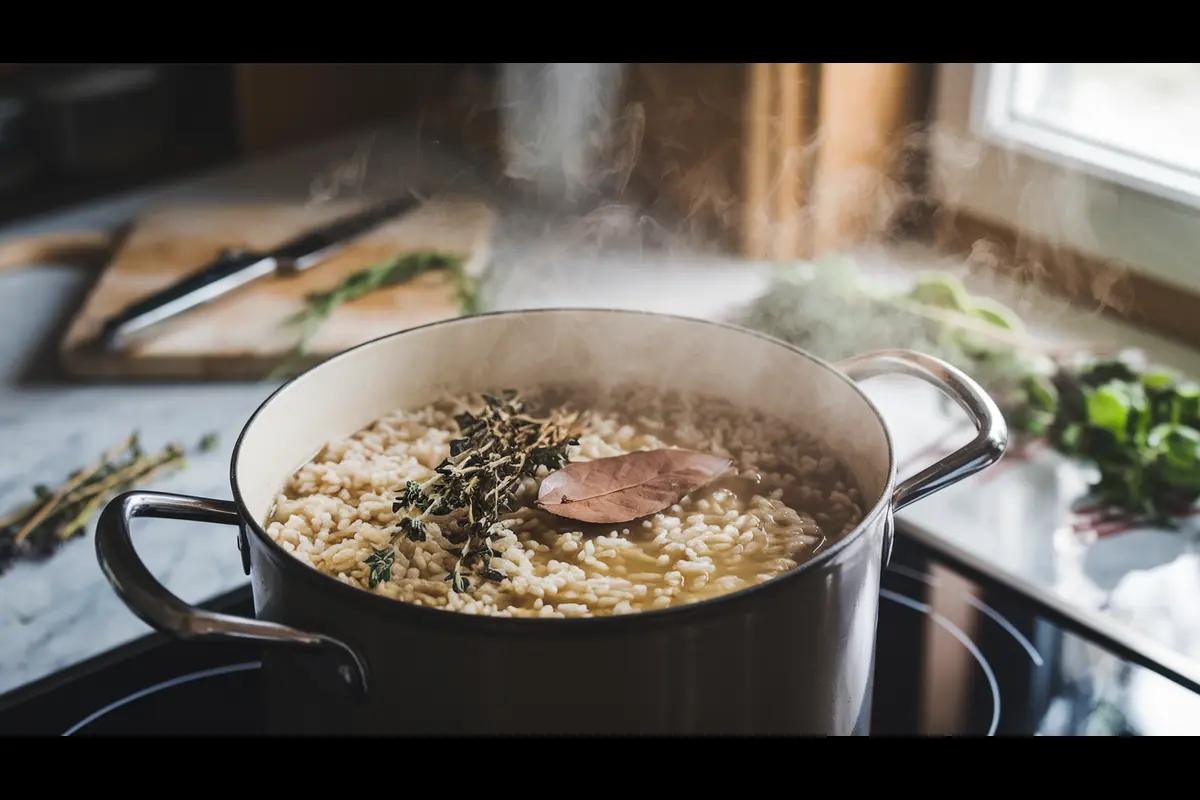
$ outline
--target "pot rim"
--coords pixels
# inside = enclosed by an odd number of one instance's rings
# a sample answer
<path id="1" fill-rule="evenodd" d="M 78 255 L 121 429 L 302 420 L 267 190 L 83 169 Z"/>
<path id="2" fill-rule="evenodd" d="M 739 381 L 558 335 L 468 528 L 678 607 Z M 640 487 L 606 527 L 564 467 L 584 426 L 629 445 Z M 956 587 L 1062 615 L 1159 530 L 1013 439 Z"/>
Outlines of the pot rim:
<path id="1" fill-rule="evenodd" d="M 273 558 L 299 574 L 304 573 L 315 589 L 324 589 L 379 612 L 413 623 L 501 628 L 511 633 L 534 631 L 566 633 L 681 621 L 698 616 L 730 613 L 745 603 L 779 592 L 785 585 L 832 562 L 858 542 L 890 506 L 896 479 L 895 447 L 890 430 L 878 408 L 853 380 L 828 362 L 800 348 L 760 332 L 731 323 L 652 311 L 597 307 L 550 307 L 494 311 L 436 321 L 386 334 L 343 351 L 309 367 L 273 391 L 249 417 L 240 432 L 231 454 L 230 481 L 234 502 L 243 523 L 265 545 Z M 260 521 L 250 514 L 237 481 L 237 465 L 246 433 L 279 395 L 293 388 L 298 381 L 331 362 L 347 357 L 356 351 L 414 331 L 434 327 L 465 324 L 482 317 L 521 316 L 536 314 L 569 314 L 581 312 L 649 316 L 717 327 L 758 338 L 795 356 L 803 357 L 830 371 L 856 391 L 871 409 L 883 430 L 888 451 L 888 478 L 874 505 L 855 529 L 813 558 L 768 581 L 702 602 L 627 614 L 580 618 L 503 617 L 457 613 L 444 609 L 412 604 L 349 585 L 294 558 L 267 534 Z"/>

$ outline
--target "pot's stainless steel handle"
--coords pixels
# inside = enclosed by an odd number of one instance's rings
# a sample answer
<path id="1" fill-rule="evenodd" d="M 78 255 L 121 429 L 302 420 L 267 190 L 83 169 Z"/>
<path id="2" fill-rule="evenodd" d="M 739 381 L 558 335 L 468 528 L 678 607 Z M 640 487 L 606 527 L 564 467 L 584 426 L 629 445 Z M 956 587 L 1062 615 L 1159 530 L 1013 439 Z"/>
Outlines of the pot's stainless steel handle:
<path id="1" fill-rule="evenodd" d="M 129 531 L 130 520 L 139 517 L 186 520 L 241 526 L 240 516 L 233 502 L 174 494 L 134 491 L 113 498 L 101 513 L 96 530 L 96 550 L 101 569 L 119 596 L 136 615 L 154 628 L 188 639 L 206 637 L 230 638 L 321 649 L 333 655 L 338 665 L 338 673 L 356 696 L 364 696 L 368 685 L 365 664 L 355 651 L 343 642 L 323 635 L 304 632 L 281 624 L 206 611 L 189 605 L 173 594 L 154 578 L 135 551 Z"/>
<path id="2" fill-rule="evenodd" d="M 992 398 L 972 379 L 956 368 L 935 357 L 912 351 L 895 349 L 869 352 L 839 362 L 836 367 L 856 381 L 883 375 L 903 375 L 919 379 L 934 386 L 954 401 L 967 413 L 978 432 L 971 442 L 898 485 L 893 494 L 892 503 L 895 511 L 976 473 L 998 461 L 1007 449 L 1008 429 L 1001 413 Z"/>

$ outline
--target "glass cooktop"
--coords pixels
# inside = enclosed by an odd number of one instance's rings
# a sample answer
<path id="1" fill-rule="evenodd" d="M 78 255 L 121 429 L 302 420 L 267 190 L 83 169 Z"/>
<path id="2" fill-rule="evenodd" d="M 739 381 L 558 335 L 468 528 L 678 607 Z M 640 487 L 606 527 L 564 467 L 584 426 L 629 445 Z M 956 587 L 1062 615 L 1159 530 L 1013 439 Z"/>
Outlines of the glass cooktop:
<path id="1" fill-rule="evenodd" d="M 1052 612 L 1009 587 L 954 565 L 945 557 L 901 533 L 883 582 L 871 731 L 877 735 L 1116 735 L 1187 735 L 1200 733 L 1200 694 L 1156 670 L 1123 657 L 1051 621 Z M 0 735 L 246 736 L 262 732 L 260 649 L 246 644 L 183 642 L 153 635 L 0 698 Z M 215 599 L 208 607 L 242 615 L 253 613 L 248 588 Z"/>

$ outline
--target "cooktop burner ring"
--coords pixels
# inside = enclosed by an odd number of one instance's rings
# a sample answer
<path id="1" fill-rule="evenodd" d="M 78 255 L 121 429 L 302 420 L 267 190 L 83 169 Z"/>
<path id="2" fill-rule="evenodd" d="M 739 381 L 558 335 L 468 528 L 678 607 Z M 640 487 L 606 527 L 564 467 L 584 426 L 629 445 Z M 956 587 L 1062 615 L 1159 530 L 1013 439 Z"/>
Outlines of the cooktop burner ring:
<path id="1" fill-rule="evenodd" d="M 973 641 L 954 623 L 932 609 L 929 605 L 887 589 L 881 589 L 881 598 L 891 601 L 924 614 L 936 624 L 956 639 L 972 656 L 982 671 L 988 684 L 992 696 L 993 706 L 992 717 L 988 731 L 985 735 L 990 737 L 995 735 L 999 725 L 1001 706 L 999 683 L 991 666 Z"/>
<path id="2" fill-rule="evenodd" d="M 1045 662 L 1041 654 L 1033 643 L 1023 634 L 1005 617 L 970 593 L 959 593 L 959 597 L 987 616 L 1013 638 L 1029 656 L 1032 662 L 1038 667 L 1042 667 Z M 915 570 L 902 565 L 891 565 L 887 571 L 895 574 L 913 579 L 934 587 L 939 585 L 937 578 L 926 573 Z"/>
<path id="3" fill-rule="evenodd" d="M 203 679 L 249 671 L 261 668 L 262 661 L 251 661 L 222 666 L 185 674 L 153 685 L 133 693 L 113 702 L 94 712 L 60 735 L 66 737 L 74 734 L 108 714 L 138 700 L 165 690 Z"/>

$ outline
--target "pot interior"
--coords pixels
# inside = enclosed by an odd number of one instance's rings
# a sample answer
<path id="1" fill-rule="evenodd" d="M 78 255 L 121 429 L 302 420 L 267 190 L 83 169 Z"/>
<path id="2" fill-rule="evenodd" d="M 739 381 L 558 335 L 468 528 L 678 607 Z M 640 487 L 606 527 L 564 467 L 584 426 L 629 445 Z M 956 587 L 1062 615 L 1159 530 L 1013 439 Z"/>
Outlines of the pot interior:
<path id="1" fill-rule="evenodd" d="M 649 391 L 675 390 L 727 401 L 739 408 L 763 412 L 826 443 L 852 474 L 865 501 L 864 512 L 875 506 L 890 480 L 891 455 L 887 433 L 877 413 L 851 381 L 818 361 L 766 337 L 699 320 L 636 312 L 565 309 L 513 312 L 464 318 L 414 329 L 368 343 L 333 358 L 294 380 L 264 405 L 247 426 L 235 455 L 235 484 L 255 523 L 262 524 L 286 478 L 330 441 L 353 433 L 394 409 L 421 407 L 448 393 L 497 392 L 507 388 L 528 391 L 549 384 L 605 386 L 642 385 Z"/>

